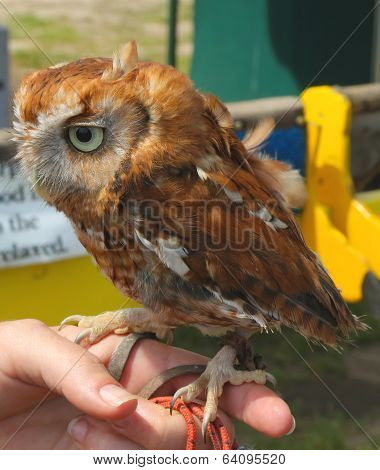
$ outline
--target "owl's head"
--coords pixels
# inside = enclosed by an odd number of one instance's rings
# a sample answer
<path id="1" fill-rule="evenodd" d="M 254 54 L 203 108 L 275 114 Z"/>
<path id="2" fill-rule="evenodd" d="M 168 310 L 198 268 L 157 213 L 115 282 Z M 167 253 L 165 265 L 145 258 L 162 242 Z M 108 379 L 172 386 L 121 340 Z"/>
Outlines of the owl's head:
<path id="1" fill-rule="evenodd" d="M 15 97 L 15 114 L 17 121 L 14 125 L 19 146 L 18 158 L 24 171 L 40 195 L 59 209 L 68 212 L 84 201 L 96 201 L 103 197 L 112 183 L 125 170 L 136 174 L 149 173 L 161 165 L 180 164 L 179 160 L 184 160 L 200 153 L 207 131 L 207 125 L 204 115 L 205 100 L 194 88 L 190 80 L 172 67 L 155 63 L 138 62 L 136 44 L 132 41 L 115 54 L 113 59 L 101 58 L 86 58 L 35 72 L 24 79 Z"/>

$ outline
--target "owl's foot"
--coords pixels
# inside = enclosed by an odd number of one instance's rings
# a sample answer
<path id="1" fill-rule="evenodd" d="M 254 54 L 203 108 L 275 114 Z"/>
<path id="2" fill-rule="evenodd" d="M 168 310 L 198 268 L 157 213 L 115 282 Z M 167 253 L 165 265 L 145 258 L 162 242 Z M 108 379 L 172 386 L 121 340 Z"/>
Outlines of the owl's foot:
<path id="1" fill-rule="evenodd" d="M 59 329 L 68 324 L 78 324 L 76 325 L 85 329 L 76 336 L 75 342 L 79 344 L 85 339 L 88 344 L 94 344 L 106 336 L 113 333 L 121 335 L 128 334 L 133 332 L 138 333 L 143 333 L 148 332 L 155 333 L 158 338 L 162 339 L 171 337 L 171 331 L 167 328 L 159 327 L 154 324 L 150 310 L 143 308 L 130 308 L 116 311 L 110 311 L 94 316 L 73 315 L 66 318 L 60 324 Z"/>
<path id="2" fill-rule="evenodd" d="M 197 398 L 201 393 L 207 389 L 202 428 L 203 436 L 206 436 L 206 432 L 208 424 L 215 420 L 217 414 L 218 400 L 222 393 L 224 384 L 228 382 L 234 385 L 240 385 L 244 383 L 253 382 L 260 384 L 264 384 L 268 381 L 275 385 L 276 381 L 274 377 L 270 374 L 261 369 L 244 371 L 235 369 L 233 365 L 235 361 L 237 353 L 235 348 L 229 345 L 225 345 L 208 364 L 205 371 L 192 383 L 179 389 L 174 395 L 171 402 L 171 411 L 176 401 L 180 396 L 184 402 L 190 402 Z"/>

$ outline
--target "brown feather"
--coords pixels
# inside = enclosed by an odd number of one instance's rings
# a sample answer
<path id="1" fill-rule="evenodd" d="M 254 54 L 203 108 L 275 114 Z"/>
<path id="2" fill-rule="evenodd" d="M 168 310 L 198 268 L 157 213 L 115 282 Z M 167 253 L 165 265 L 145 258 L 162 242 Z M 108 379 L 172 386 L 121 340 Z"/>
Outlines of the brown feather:
<path id="1" fill-rule="evenodd" d="M 73 222 L 80 240 L 104 272 L 121 291 L 145 304 L 157 315 L 157 321 L 171 327 L 187 324 L 232 330 L 241 327 L 254 331 L 286 325 L 313 339 L 335 346 L 337 337 L 364 326 L 349 311 L 335 285 L 305 242 L 289 207 L 300 202 L 301 185 L 286 163 L 260 159 L 246 148 L 234 134 L 231 117 L 226 107 L 215 97 L 198 93 L 189 79 L 171 67 L 153 63 L 138 62 L 136 46 L 132 43 L 111 59 L 85 59 L 32 74 L 25 79 L 16 97 L 16 113 L 18 120 L 19 159 L 25 172 L 34 178 L 36 172 L 42 176 L 41 193 L 49 203 L 65 213 Z M 106 130 L 105 143 L 90 155 L 77 152 L 65 142 L 65 128 L 99 119 Z M 267 137 L 270 125 L 267 120 L 258 127 L 246 144 L 257 147 Z M 291 189 L 297 180 L 297 190 Z"/>

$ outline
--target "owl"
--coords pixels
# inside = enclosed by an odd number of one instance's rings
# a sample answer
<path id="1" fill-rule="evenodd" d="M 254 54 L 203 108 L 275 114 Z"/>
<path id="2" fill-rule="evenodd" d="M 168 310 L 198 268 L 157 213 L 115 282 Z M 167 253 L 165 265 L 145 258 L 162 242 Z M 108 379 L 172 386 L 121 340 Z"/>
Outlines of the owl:
<path id="1" fill-rule="evenodd" d="M 24 79 L 15 97 L 15 132 L 19 150 L 17 157 L 24 172 L 42 198 L 69 218 L 80 241 L 103 272 L 124 295 L 140 302 L 145 307 L 124 309 L 91 317 L 77 315 L 66 318 L 63 323 L 75 322 L 84 329 L 77 337 L 77 342 L 94 343 L 110 333 L 153 332 L 160 338 L 170 337 L 172 330 L 183 325 L 195 326 L 205 334 L 223 336 L 223 345 L 201 376 L 174 395 L 190 402 L 205 390 L 206 400 L 203 430 L 216 416 L 218 399 L 225 383 L 239 384 L 252 381 L 263 384 L 273 376 L 253 363 L 247 341 L 253 333 L 288 326 L 313 341 L 336 347 L 337 340 L 365 327 L 348 309 L 336 287 L 316 255 L 306 245 L 290 208 L 302 202 L 303 187 L 300 175 L 285 164 L 261 157 L 257 148 L 267 134 L 268 123 L 260 125 L 244 144 L 236 137 L 228 110 L 216 97 L 198 92 L 187 77 L 170 66 L 138 60 L 136 44 L 132 41 L 115 53 L 113 58 L 86 58 L 35 72 Z M 238 358 L 249 370 L 237 370 L 234 366 Z"/>

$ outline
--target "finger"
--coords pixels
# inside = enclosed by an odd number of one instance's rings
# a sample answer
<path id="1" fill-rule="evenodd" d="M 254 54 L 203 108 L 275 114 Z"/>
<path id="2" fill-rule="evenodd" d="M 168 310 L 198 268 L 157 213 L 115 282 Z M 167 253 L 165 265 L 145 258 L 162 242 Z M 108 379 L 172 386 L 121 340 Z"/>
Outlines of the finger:
<path id="1" fill-rule="evenodd" d="M 223 394 L 219 403 L 228 415 L 244 422 L 258 431 L 272 437 L 279 437 L 288 433 L 294 426 L 294 419 L 287 404 L 270 389 L 264 386 L 252 383 L 238 386 L 225 385 Z M 179 365 L 195 363 L 205 364 L 209 359 L 203 356 L 165 345 L 156 341 L 148 340 L 143 340 L 132 351 L 124 371 L 121 381 L 131 392 L 136 393 L 153 377 L 169 368 Z M 178 389 L 194 380 L 196 376 L 182 376 L 171 381 L 159 390 L 157 395 L 172 395 Z"/>
<path id="2" fill-rule="evenodd" d="M 98 420 L 89 416 L 84 415 L 76 418 L 70 422 L 67 428 L 67 431 L 78 449 L 91 450 L 141 450 L 145 449 L 132 440 L 123 436 L 112 428 L 111 425 L 103 421 Z"/>
<path id="3" fill-rule="evenodd" d="M 270 389 L 264 386 L 251 383 L 237 386 L 226 385 L 220 401 L 220 406 L 237 419 L 244 422 L 251 427 L 262 433 L 272 437 L 280 437 L 289 433 L 294 430 L 295 425 L 295 421 L 287 404 Z"/>
<path id="4" fill-rule="evenodd" d="M 34 320 L 23 320 L 2 324 L 0 330 L 0 342 L 6 355 L 4 363 L 9 365 L 6 373 L 12 377 L 16 377 L 20 380 L 47 388 L 52 392 L 58 393 L 66 397 L 69 402 L 87 414 L 106 419 L 115 419 L 134 412 L 137 405 L 136 397 L 127 392 L 120 384 L 113 379 L 99 359 L 81 347 L 58 335 L 41 322 Z"/>
<path id="5" fill-rule="evenodd" d="M 287 404 L 270 389 L 264 386 L 252 383 L 239 386 L 231 386 L 227 384 L 224 388 L 224 392 L 220 400 L 220 406 L 231 416 L 244 422 L 258 431 L 272 437 L 279 437 L 287 434 L 295 427 L 294 419 Z M 132 393 L 137 393 L 153 377 L 169 368 L 179 365 L 196 363 L 205 364 L 210 359 L 194 353 L 177 348 L 171 347 L 153 340 L 142 340 L 133 349 L 129 357 L 120 382 Z M 111 353 L 122 340 L 115 335 L 111 335 L 89 349 L 104 361 L 109 361 Z M 197 377 L 189 375 L 176 378 L 172 380 L 158 390 L 158 395 L 171 395 L 181 387 L 192 381 Z M 73 331 L 66 333 L 73 339 L 77 333 L 78 329 L 73 327 Z"/>

